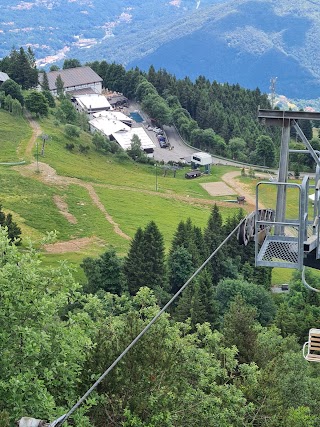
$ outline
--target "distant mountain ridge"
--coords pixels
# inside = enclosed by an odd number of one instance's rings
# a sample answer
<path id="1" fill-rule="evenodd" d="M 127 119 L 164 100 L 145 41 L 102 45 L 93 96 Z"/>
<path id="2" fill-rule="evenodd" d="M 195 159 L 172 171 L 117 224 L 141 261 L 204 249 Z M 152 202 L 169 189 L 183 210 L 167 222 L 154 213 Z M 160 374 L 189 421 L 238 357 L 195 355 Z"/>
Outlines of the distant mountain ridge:
<path id="1" fill-rule="evenodd" d="M 82 62 L 100 60 L 122 63 L 128 68 L 137 66 L 146 71 L 152 63 L 156 68 L 164 68 L 181 79 L 188 75 L 192 80 L 201 75 L 219 82 L 237 83 L 252 90 L 257 87 L 268 93 L 271 77 L 278 77 L 276 91 L 292 98 L 318 98 L 320 91 L 320 58 L 318 44 L 320 37 L 320 4 L 312 0 L 232 0 L 182 0 L 160 1 L 121 0 L 106 3 L 102 0 L 75 0 L 67 2 L 60 0 L 34 0 L 28 3 L 8 0 L 2 8 L 0 27 L 0 56 L 7 55 L 13 45 L 17 46 L 31 44 L 41 64 L 56 62 L 61 63 L 65 57 L 76 57 Z"/>

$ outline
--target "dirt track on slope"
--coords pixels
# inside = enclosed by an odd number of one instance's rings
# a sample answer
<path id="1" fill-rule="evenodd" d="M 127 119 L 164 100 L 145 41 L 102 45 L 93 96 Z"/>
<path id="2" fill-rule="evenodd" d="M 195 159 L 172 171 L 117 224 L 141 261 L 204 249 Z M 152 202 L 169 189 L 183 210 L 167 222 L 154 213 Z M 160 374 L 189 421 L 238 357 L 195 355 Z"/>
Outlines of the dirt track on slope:
<path id="1" fill-rule="evenodd" d="M 89 183 L 84 182 L 77 178 L 73 178 L 61 176 L 58 175 L 55 170 L 47 164 L 42 162 L 38 162 L 38 166 L 39 174 L 34 174 L 37 167 L 37 163 L 34 163 L 20 167 L 13 167 L 18 171 L 24 176 L 31 177 L 35 178 L 47 184 L 52 185 L 63 186 L 67 186 L 71 184 L 78 185 L 84 187 L 88 192 L 92 201 L 99 209 L 104 214 L 106 219 L 114 228 L 114 232 L 125 239 L 130 240 L 130 237 L 122 231 L 117 223 L 113 219 L 111 215 L 109 215 L 94 189 L 93 185 Z M 64 208 L 64 216 L 67 212 L 65 206 Z"/>
<path id="2" fill-rule="evenodd" d="M 37 138 L 42 134 L 42 131 L 40 126 L 38 122 L 37 122 L 32 118 L 30 114 L 27 114 L 26 116 L 33 131 L 32 135 L 30 139 L 26 148 L 25 155 L 28 160 L 32 157 L 32 151 L 36 142 Z"/>
<path id="3" fill-rule="evenodd" d="M 129 236 L 121 230 L 119 226 L 105 208 L 95 191 L 94 186 L 117 190 L 118 189 L 148 194 L 167 199 L 173 199 L 182 201 L 189 204 L 200 206 L 216 204 L 223 207 L 230 207 L 230 203 L 222 201 L 218 201 L 210 199 L 203 199 L 191 197 L 187 195 L 183 196 L 169 193 L 159 193 L 154 191 L 137 189 L 131 187 L 117 186 L 109 184 L 94 184 L 83 181 L 77 178 L 67 177 L 58 175 L 55 170 L 47 164 L 42 162 L 35 162 L 27 165 L 12 167 L 22 175 L 30 178 L 37 179 L 46 184 L 66 187 L 69 185 L 78 185 L 86 189 L 92 201 L 104 215 L 106 219 L 113 227 L 114 232 L 126 240 L 130 240 Z M 226 184 L 231 187 L 232 191 L 246 198 L 247 204 L 242 207 L 249 212 L 255 209 L 255 197 L 251 194 L 250 189 L 239 181 L 236 177 L 240 176 L 240 170 L 229 172 L 222 176 L 221 191 L 226 191 Z M 47 252 L 54 253 L 74 252 L 80 250 L 93 243 L 97 243 L 101 244 L 101 242 L 94 238 L 87 238 L 73 239 L 69 241 L 45 245 L 44 248 Z M 42 132 L 39 124 L 28 115 L 28 119 L 33 131 L 32 136 L 29 141 L 25 153 L 27 158 L 31 158 L 35 142 Z M 56 195 L 54 201 L 60 212 L 70 223 L 77 224 L 77 219 L 68 211 L 68 207 L 64 199 Z M 217 192 L 219 189 L 219 183 L 214 183 Z"/>

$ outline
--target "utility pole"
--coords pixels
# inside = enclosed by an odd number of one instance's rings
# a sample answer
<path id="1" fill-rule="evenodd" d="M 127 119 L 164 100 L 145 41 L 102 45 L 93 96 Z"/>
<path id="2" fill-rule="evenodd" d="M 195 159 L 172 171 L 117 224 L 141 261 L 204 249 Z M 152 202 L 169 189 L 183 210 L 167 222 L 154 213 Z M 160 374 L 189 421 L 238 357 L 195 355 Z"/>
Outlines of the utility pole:
<path id="1" fill-rule="evenodd" d="M 158 180 L 157 167 L 157 163 L 155 163 L 155 180 L 156 178 L 155 183 L 155 191 L 158 191 Z"/>
<path id="2" fill-rule="evenodd" d="M 38 141 L 36 141 L 36 157 L 37 173 L 39 173 L 39 163 L 38 165 L 39 156 Z"/>

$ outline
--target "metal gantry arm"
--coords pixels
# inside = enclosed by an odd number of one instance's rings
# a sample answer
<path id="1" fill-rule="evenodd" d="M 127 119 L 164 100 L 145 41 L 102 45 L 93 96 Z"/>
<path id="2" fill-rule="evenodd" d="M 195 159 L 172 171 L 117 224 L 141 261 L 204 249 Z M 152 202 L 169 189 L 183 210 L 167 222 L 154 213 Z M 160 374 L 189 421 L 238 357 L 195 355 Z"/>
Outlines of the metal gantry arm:
<path id="1" fill-rule="evenodd" d="M 281 244 L 281 239 L 287 239 L 281 235 L 284 230 L 283 227 L 287 225 L 282 219 L 285 218 L 287 175 L 288 155 L 286 155 L 286 144 L 289 144 L 288 129 L 292 125 L 301 139 L 307 150 L 288 150 L 288 152 L 309 153 L 316 163 L 316 169 L 314 191 L 314 200 L 313 221 L 308 221 L 308 205 L 309 187 L 308 182 L 302 181 L 300 193 L 299 238 L 293 245 L 293 241 L 287 244 L 287 253 L 291 254 L 295 252 L 295 245 L 297 245 L 297 264 L 298 268 L 302 268 L 302 283 L 309 291 L 320 292 L 320 290 L 313 287 L 308 284 L 305 277 L 305 265 L 315 268 L 320 269 L 320 229 L 319 225 L 320 199 L 320 158 L 319 153 L 313 148 L 301 129 L 296 120 L 320 120 L 320 113 L 267 110 L 259 110 L 259 119 L 269 125 L 273 125 L 282 126 L 282 134 L 279 169 L 279 173 L 282 177 L 279 181 L 279 186 L 277 194 L 276 219 L 279 224 L 274 227 L 274 236 L 270 237 L 279 243 L 279 253 L 281 258 L 287 258 L 283 253 L 285 246 Z M 309 332 L 309 336 L 308 340 L 303 347 L 303 356 L 307 361 L 316 362 L 320 362 L 320 329 L 311 328 Z M 261 252 L 264 246 L 268 245 L 268 235 L 259 253 L 259 246 L 256 238 L 256 263 L 261 257 Z M 291 261 L 291 265 L 283 263 L 282 267 L 292 268 L 295 263 Z M 303 247 L 301 247 L 301 238 L 303 234 Z M 309 237 L 309 228 L 313 229 Z M 276 261 L 272 259 L 273 264 Z"/>
<path id="2" fill-rule="evenodd" d="M 308 150 L 308 151 L 313 158 L 317 165 L 320 167 L 320 160 L 316 152 L 313 148 L 309 141 L 305 136 L 303 132 L 300 127 L 296 121 L 297 120 L 292 120 L 293 127 L 294 127 L 297 133 Z"/>
<path id="3" fill-rule="evenodd" d="M 320 270 L 320 230 L 319 223 L 320 201 L 320 152 L 313 149 L 296 120 L 320 120 L 320 113 L 272 110 L 259 110 L 258 119 L 267 125 L 282 126 L 282 131 L 279 166 L 279 178 L 277 184 L 277 199 L 275 209 L 275 220 L 274 225 L 262 246 L 256 242 L 256 265 L 266 265 L 287 268 L 296 268 L 303 269 L 303 264 Z M 291 186 L 288 182 L 288 170 L 289 156 L 291 152 L 298 153 L 307 153 L 311 155 L 316 164 L 315 185 L 311 186 L 305 179 L 301 183 L 299 199 L 299 217 L 295 219 L 295 223 L 290 227 L 291 220 L 287 220 L 287 193 Z M 295 129 L 307 150 L 289 150 L 291 125 Z M 309 188 L 314 188 L 314 199 L 313 218 L 308 219 Z M 294 237 L 294 229 L 299 233 Z M 259 186 L 257 186 L 257 198 L 258 198 Z M 256 213 L 258 209 L 258 200 L 257 201 Z"/>

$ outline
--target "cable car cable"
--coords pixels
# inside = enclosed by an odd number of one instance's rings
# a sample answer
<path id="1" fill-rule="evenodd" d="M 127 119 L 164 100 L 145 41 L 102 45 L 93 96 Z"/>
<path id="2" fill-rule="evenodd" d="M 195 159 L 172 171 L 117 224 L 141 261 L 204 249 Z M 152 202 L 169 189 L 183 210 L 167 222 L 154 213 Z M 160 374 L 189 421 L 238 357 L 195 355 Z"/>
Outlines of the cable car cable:
<path id="1" fill-rule="evenodd" d="M 320 289 L 317 289 L 311 286 L 306 282 L 305 273 L 305 265 L 302 270 L 302 282 L 303 284 L 308 290 L 316 292 L 320 292 Z"/>

